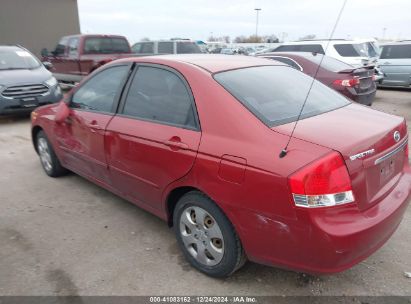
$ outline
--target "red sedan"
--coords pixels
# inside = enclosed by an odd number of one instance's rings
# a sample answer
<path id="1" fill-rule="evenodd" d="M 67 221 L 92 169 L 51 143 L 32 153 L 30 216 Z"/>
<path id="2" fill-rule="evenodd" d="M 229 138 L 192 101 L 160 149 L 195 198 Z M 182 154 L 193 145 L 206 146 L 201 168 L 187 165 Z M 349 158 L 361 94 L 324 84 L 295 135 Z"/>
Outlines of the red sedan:
<path id="1" fill-rule="evenodd" d="M 279 157 L 287 142 L 313 79 L 293 68 L 271 60 L 239 56 L 209 55 L 178 55 L 132 58 L 116 61 L 101 67 L 70 92 L 59 104 L 40 107 L 32 114 L 32 138 L 43 167 L 48 176 L 57 177 L 70 170 L 117 194 L 167 221 L 173 227 L 180 247 L 189 262 L 197 269 L 211 276 L 220 277 L 229 275 L 241 267 L 246 260 L 312 273 L 335 273 L 351 267 L 367 257 L 384 244 L 399 225 L 407 206 L 411 190 L 411 172 L 408 161 L 408 134 L 404 119 L 351 103 L 338 93 L 319 82 L 315 81 L 285 156 Z"/>
<path id="2" fill-rule="evenodd" d="M 376 94 L 375 73 L 373 66 L 357 68 L 328 56 L 320 54 L 304 52 L 278 52 L 259 55 L 259 57 L 267 58 L 285 63 L 299 70 L 312 77 L 314 77 L 320 63 L 322 63 L 318 71 L 316 78 L 320 81 L 356 102 L 366 105 L 371 106 Z"/>

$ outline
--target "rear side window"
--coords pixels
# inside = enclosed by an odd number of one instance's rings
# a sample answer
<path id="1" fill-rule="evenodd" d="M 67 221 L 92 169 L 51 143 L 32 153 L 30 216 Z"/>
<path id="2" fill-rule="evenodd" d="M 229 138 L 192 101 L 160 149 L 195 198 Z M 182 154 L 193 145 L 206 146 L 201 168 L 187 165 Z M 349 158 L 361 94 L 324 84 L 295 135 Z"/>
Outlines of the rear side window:
<path id="1" fill-rule="evenodd" d="M 286 52 L 290 51 L 297 52 L 312 52 L 321 54 L 325 54 L 323 47 L 319 44 L 299 44 L 297 45 L 284 45 L 280 46 L 273 51 L 278 52 Z"/>
<path id="2" fill-rule="evenodd" d="M 214 75 L 215 80 L 219 83 L 250 111 L 263 122 L 270 127 L 291 122 L 296 120 L 300 111 L 312 82 L 312 78 L 292 68 L 284 66 L 261 66 L 221 72 Z M 306 118 L 330 111 L 344 106 L 349 104 L 348 100 L 337 92 L 318 81 L 315 81 L 301 117 Z"/>
<path id="3" fill-rule="evenodd" d="M 70 38 L 69 44 L 68 55 L 71 56 L 77 56 L 78 54 L 78 52 L 79 38 L 72 38 L 71 40 Z"/>
<path id="4" fill-rule="evenodd" d="M 177 42 L 177 54 L 188 54 L 197 53 L 201 53 L 201 49 L 200 48 L 196 43 L 192 42 Z"/>
<path id="5" fill-rule="evenodd" d="M 389 45 L 383 46 L 382 51 L 380 58 L 383 59 L 407 59 L 411 58 L 411 44 L 407 44 L 409 45 Z"/>
<path id="6" fill-rule="evenodd" d="M 308 57 L 307 55 L 306 59 L 309 60 L 315 64 L 318 65 L 321 63 L 321 67 L 327 70 L 335 72 L 340 72 L 340 71 L 353 69 L 354 67 L 337 59 L 328 56 L 322 55 L 315 55 L 317 56 L 312 56 Z M 323 60 L 320 59 L 324 56 Z"/>
<path id="7" fill-rule="evenodd" d="M 103 54 L 122 53 L 126 53 L 131 52 L 129 48 L 128 43 L 125 39 L 121 38 L 97 37 L 85 38 L 84 51 L 85 54 Z"/>
<path id="8" fill-rule="evenodd" d="M 173 47 L 174 43 L 171 41 L 167 41 L 169 42 L 158 42 L 158 53 L 161 54 L 173 54 L 174 52 Z"/>
<path id="9" fill-rule="evenodd" d="M 73 108 L 93 111 L 111 113 L 115 99 L 127 74 L 129 67 L 127 66 L 117 66 L 108 68 L 94 76 L 78 89 L 72 98 L 70 105 Z"/>
<path id="10" fill-rule="evenodd" d="M 343 57 L 368 57 L 368 53 L 367 46 L 364 44 L 335 44 L 334 47 L 338 54 Z"/>
<path id="11" fill-rule="evenodd" d="M 193 101 L 191 94 L 182 80 L 174 73 L 163 69 L 152 67 L 139 67 L 133 79 L 124 105 L 123 114 L 145 120 L 157 122 L 190 129 L 197 129 Z"/>
<path id="12" fill-rule="evenodd" d="M 276 56 L 278 57 L 267 57 L 267 58 L 281 62 L 291 66 L 292 67 L 298 70 L 302 71 L 302 68 L 293 60 L 289 58 L 284 57 L 280 57 Z"/>

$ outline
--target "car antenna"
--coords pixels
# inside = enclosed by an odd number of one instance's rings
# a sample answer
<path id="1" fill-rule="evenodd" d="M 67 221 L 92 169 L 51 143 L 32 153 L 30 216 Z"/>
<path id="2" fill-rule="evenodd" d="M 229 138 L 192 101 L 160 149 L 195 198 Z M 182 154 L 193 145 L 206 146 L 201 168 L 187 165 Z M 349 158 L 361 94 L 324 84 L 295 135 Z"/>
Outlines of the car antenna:
<path id="1" fill-rule="evenodd" d="M 294 124 L 292 131 L 289 137 L 286 145 L 279 155 L 279 158 L 282 158 L 286 156 L 288 151 L 288 147 L 292 138 L 297 125 L 300 119 L 313 86 L 322 63 L 325 56 L 324 54 L 321 58 L 316 70 L 314 76 L 312 80 L 306 96 L 300 111 L 296 121 Z M 338 15 L 330 36 L 327 42 L 327 44 L 324 52 L 325 54 L 329 46 L 331 39 L 332 39 L 342 14 L 348 0 L 344 0 L 341 8 Z"/>

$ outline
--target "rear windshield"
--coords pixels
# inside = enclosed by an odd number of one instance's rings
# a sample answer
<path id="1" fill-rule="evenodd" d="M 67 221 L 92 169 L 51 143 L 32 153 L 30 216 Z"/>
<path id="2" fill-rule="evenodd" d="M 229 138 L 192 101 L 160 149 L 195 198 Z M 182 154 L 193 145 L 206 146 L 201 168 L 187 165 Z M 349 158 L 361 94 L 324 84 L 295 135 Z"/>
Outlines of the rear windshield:
<path id="1" fill-rule="evenodd" d="M 26 69 L 32 69 L 40 67 L 40 63 L 35 57 L 25 50 L 17 47 L 5 47 L 0 49 L 0 70 Z"/>
<path id="2" fill-rule="evenodd" d="M 129 53 L 130 49 L 127 40 L 123 38 L 98 37 L 97 37 L 90 38 L 86 38 L 84 48 L 84 54 L 102 54 L 123 53 Z"/>
<path id="3" fill-rule="evenodd" d="M 334 58 L 327 56 L 320 55 L 305 57 L 308 61 L 309 60 L 318 66 L 321 62 L 321 67 L 327 70 L 334 72 L 340 72 L 340 71 L 353 69 L 353 66 L 350 65 Z M 322 57 L 324 57 L 322 61 L 322 63 L 321 60 Z"/>
<path id="4" fill-rule="evenodd" d="M 404 59 L 411 58 L 411 44 L 407 44 L 409 45 L 391 45 L 383 46 L 382 51 L 380 58 L 383 59 Z"/>
<path id="5" fill-rule="evenodd" d="M 293 68 L 285 66 L 261 66 L 221 72 L 214 75 L 215 80 L 219 83 L 257 117 L 268 126 L 271 127 L 295 121 L 297 118 L 303 104 L 312 82 L 312 78 Z M 315 81 L 301 117 L 306 118 L 325 113 L 344 106 L 350 103 L 347 99 L 335 91 L 318 81 Z"/>
<path id="6" fill-rule="evenodd" d="M 340 56 L 345 57 L 368 57 L 368 50 L 366 44 L 362 43 L 360 44 L 336 44 L 334 47 Z"/>
<path id="7" fill-rule="evenodd" d="M 177 42 L 177 54 L 186 54 L 201 53 L 201 49 L 200 48 L 196 43 L 192 42 Z"/>

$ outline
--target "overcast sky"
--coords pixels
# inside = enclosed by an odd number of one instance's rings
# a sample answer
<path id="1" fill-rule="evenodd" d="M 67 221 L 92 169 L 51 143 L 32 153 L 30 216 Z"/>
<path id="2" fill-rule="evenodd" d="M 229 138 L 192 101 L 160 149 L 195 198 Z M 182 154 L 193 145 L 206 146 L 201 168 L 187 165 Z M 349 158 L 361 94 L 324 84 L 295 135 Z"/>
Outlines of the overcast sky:
<path id="1" fill-rule="evenodd" d="M 267 35 L 274 34 L 281 38 L 283 33 L 287 33 L 286 40 L 295 40 L 308 34 L 315 34 L 319 39 L 329 36 L 343 2 L 343 0 L 205 0 L 150 0 L 146 1 L 138 0 L 78 0 L 81 30 L 84 33 L 108 33 L 125 35 L 131 42 L 135 42 L 146 36 L 152 39 L 166 39 L 174 37 L 189 38 L 199 40 L 206 40 L 212 32 L 214 36 L 230 35 L 232 39 L 240 35 L 250 35 L 255 33 L 256 16 L 253 8 L 261 8 L 259 27 L 259 35 Z M 386 28 L 385 38 L 402 39 L 411 38 L 411 0 L 348 0 L 334 38 L 360 38 L 383 37 L 383 28 Z"/>

